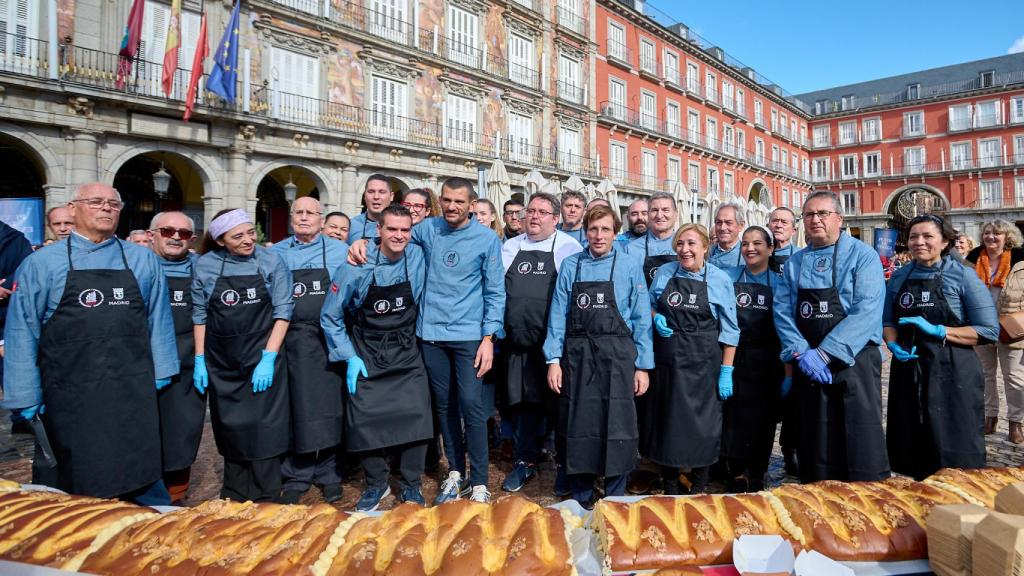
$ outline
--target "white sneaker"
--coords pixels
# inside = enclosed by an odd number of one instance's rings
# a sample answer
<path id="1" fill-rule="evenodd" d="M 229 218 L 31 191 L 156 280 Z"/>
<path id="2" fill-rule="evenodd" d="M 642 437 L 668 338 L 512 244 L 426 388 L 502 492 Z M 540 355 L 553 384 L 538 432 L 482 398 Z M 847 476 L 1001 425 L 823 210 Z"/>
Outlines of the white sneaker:
<path id="1" fill-rule="evenodd" d="M 459 491 L 460 490 L 461 476 L 459 472 L 455 471 L 451 471 L 447 479 L 443 481 L 440 487 L 439 492 L 434 500 L 433 505 L 439 505 L 451 501 L 458 500 L 460 496 Z"/>
<path id="2" fill-rule="evenodd" d="M 470 501 L 484 503 L 490 503 L 490 494 L 485 485 L 476 485 L 472 487 L 472 492 L 470 497 Z"/>

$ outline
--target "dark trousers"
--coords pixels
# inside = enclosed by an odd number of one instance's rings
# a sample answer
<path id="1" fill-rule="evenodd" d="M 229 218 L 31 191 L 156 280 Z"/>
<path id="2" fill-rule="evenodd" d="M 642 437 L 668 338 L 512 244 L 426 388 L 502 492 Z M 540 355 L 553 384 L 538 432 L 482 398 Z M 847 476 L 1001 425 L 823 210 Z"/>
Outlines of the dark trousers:
<path id="1" fill-rule="evenodd" d="M 488 478 L 488 452 L 487 419 L 489 415 L 486 409 L 482 379 L 476 377 L 477 369 L 473 367 L 479 341 L 428 342 L 424 340 L 421 344 L 421 351 L 428 374 L 449 468 L 465 477 L 466 454 L 468 450 L 471 471 L 470 480 L 472 485 L 486 485 Z"/>
<path id="2" fill-rule="evenodd" d="M 181 502 L 186 497 L 190 483 L 190 477 L 191 467 L 179 470 L 171 471 L 165 471 L 163 474 L 163 480 L 169 493 L 171 501 L 176 504 Z"/>
<path id="3" fill-rule="evenodd" d="M 339 446 L 308 453 L 288 453 L 281 467 L 281 472 L 283 483 L 282 490 L 289 491 L 307 491 L 314 483 L 320 487 L 342 483 L 342 476 L 339 469 Z"/>
<path id="4" fill-rule="evenodd" d="M 388 459 L 388 453 L 394 454 L 398 462 L 402 488 L 420 488 L 421 480 L 424 470 L 424 463 L 427 447 L 427 440 L 403 445 L 359 453 L 364 473 L 367 488 L 375 488 L 382 489 L 387 486 L 390 470 Z"/>
<path id="5" fill-rule="evenodd" d="M 144 506 L 164 506 L 172 504 L 171 497 L 163 480 L 159 479 L 153 483 L 128 493 L 119 495 L 114 498 L 135 503 Z M 45 458 L 37 440 L 34 445 L 34 451 L 31 482 L 35 484 L 58 488 L 58 467 L 48 468 L 42 464 Z"/>
<path id="6" fill-rule="evenodd" d="M 260 460 L 240 460 L 225 458 L 224 465 L 224 479 L 220 497 L 238 501 L 271 502 L 279 495 L 281 487 L 281 457 L 274 457 Z"/>
<path id="7" fill-rule="evenodd" d="M 593 485 L 597 476 L 590 474 L 572 474 L 568 476 L 571 488 L 573 499 L 582 504 L 587 504 L 592 502 L 594 498 L 594 492 Z M 624 496 L 628 478 L 628 474 L 613 476 L 608 476 L 604 478 L 605 496 Z"/>
<path id="8" fill-rule="evenodd" d="M 521 461 L 530 464 L 537 464 L 540 458 L 545 435 L 545 422 L 546 418 L 545 407 L 540 404 L 529 402 L 521 402 L 506 409 L 512 424 L 512 434 L 514 445 L 514 458 L 517 462 Z"/>

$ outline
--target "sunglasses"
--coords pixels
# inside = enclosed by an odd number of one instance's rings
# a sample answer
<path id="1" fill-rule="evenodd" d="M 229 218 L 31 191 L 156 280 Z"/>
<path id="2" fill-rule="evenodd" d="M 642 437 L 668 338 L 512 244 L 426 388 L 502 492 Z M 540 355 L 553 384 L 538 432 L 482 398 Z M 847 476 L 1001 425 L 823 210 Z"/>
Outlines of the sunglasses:
<path id="1" fill-rule="evenodd" d="M 153 230 L 154 232 L 158 232 L 163 238 L 169 239 L 174 238 L 176 234 L 180 239 L 189 240 L 194 237 L 194 232 L 191 230 L 183 228 L 180 229 L 171 227 L 162 227 Z"/>

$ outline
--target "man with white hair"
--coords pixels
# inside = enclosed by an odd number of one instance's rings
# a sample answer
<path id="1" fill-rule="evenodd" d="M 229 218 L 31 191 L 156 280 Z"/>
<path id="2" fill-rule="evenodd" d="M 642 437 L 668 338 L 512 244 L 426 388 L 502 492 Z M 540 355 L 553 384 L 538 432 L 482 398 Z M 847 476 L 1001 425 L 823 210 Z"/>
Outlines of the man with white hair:
<path id="1" fill-rule="evenodd" d="M 712 247 L 708 256 L 708 261 L 721 269 L 742 265 L 743 263 L 739 240 L 742 232 L 746 225 L 745 211 L 741 205 L 733 202 L 726 202 L 716 208 L 714 216 L 714 234 L 716 242 Z"/>
<path id="2" fill-rule="evenodd" d="M 165 277 L 155 253 L 114 237 L 123 205 L 118 191 L 103 183 L 92 183 L 81 186 L 68 206 L 77 228 L 70 236 L 30 255 L 19 268 L 6 327 L 6 354 L 4 360 L 4 405 L 34 424 L 41 421 L 46 433 L 37 437 L 37 454 L 33 464 L 33 479 L 75 494 L 106 498 L 123 498 L 149 505 L 171 503 L 163 482 L 157 393 L 180 371 Z"/>
<path id="3" fill-rule="evenodd" d="M 768 226 L 773 236 L 774 246 L 771 261 L 772 268 L 780 273 L 788 258 L 796 252 L 794 238 L 796 234 L 796 227 L 797 218 L 795 212 L 787 207 L 777 207 L 770 213 Z"/>
<path id="4" fill-rule="evenodd" d="M 46 215 L 47 221 L 47 226 L 54 240 L 62 240 L 68 237 L 74 229 L 75 225 L 74 220 L 67 205 L 64 204 L 54 207 L 48 210 Z"/>
<path id="5" fill-rule="evenodd" d="M 130 232 L 127 237 L 127 241 L 138 245 L 148 247 L 150 243 L 150 239 L 146 230 L 137 229 Z"/>

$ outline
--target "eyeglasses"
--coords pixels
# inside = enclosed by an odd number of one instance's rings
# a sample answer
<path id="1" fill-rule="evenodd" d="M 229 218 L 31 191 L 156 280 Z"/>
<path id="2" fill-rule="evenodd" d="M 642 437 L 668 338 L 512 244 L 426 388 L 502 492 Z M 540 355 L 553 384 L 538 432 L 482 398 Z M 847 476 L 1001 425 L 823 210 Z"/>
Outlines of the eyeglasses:
<path id="1" fill-rule="evenodd" d="M 805 211 L 802 215 L 803 218 L 807 220 L 812 220 L 816 218 L 822 220 L 826 219 L 832 215 L 837 213 L 835 211 L 823 210 L 818 211 L 806 212 Z"/>
<path id="2" fill-rule="evenodd" d="M 794 224 L 790 220 L 781 218 L 774 218 L 769 220 L 769 224 Z"/>
<path id="3" fill-rule="evenodd" d="M 123 208 L 124 204 L 122 201 L 114 199 L 94 198 L 87 198 L 74 200 L 72 202 L 84 203 L 90 208 L 98 210 L 105 206 L 109 207 L 112 211 L 119 211 Z"/>
<path id="4" fill-rule="evenodd" d="M 191 230 L 183 228 L 163 227 L 151 230 L 151 231 L 159 233 L 163 238 L 169 239 L 174 238 L 176 234 L 180 239 L 187 240 L 194 238 L 194 232 Z"/>
<path id="5" fill-rule="evenodd" d="M 301 210 L 293 211 L 292 214 L 293 215 L 301 217 L 306 216 L 311 217 L 316 216 L 321 214 L 321 212 L 315 211 Z"/>
<path id="6" fill-rule="evenodd" d="M 537 209 L 527 209 L 524 213 L 528 216 L 539 216 L 543 217 L 550 216 L 554 215 L 554 212 Z"/>
<path id="7" fill-rule="evenodd" d="M 424 203 L 402 202 L 401 205 L 411 210 L 421 211 L 427 208 L 427 205 Z"/>
<path id="8" fill-rule="evenodd" d="M 522 209 L 518 210 L 506 210 L 503 212 L 505 216 L 508 216 L 520 219 L 523 217 L 526 211 Z"/>

